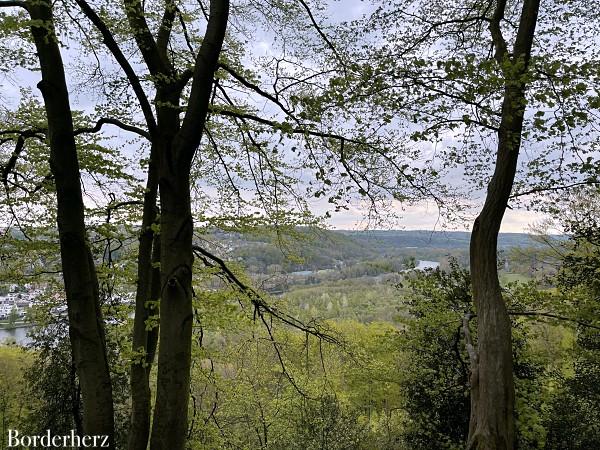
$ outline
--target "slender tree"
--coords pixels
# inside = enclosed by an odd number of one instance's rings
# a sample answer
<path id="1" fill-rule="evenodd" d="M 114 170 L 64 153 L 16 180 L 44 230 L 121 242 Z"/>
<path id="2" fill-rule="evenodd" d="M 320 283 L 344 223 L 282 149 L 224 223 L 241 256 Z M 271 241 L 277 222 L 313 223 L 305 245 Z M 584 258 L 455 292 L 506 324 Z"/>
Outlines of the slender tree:
<path id="1" fill-rule="evenodd" d="M 82 396 L 84 433 L 91 435 L 109 436 L 110 448 L 114 448 L 114 421 L 112 389 L 107 359 L 103 321 L 99 301 L 99 289 L 95 265 L 88 241 L 84 218 L 84 206 L 80 182 L 80 171 L 69 97 L 61 55 L 54 29 L 51 1 L 36 1 L 29 2 L 2 2 L 0 6 L 18 6 L 26 9 L 31 18 L 31 32 L 36 48 L 43 79 L 37 84 L 44 98 L 48 128 L 47 133 L 50 150 L 50 166 L 56 189 L 57 207 L 57 219 L 63 277 L 68 308 L 69 333 L 76 370 L 80 381 Z"/>
<path id="2" fill-rule="evenodd" d="M 473 297 L 478 316 L 477 356 L 472 360 L 471 375 L 471 415 L 467 448 L 481 450 L 514 449 L 514 394 L 511 333 L 511 324 L 499 284 L 497 265 L 497 244 L 500 227 L 511 193 L 517 168 L 526 104 L 526 94 L 529 66 L 540 1 L 536 0 L 524 0 L 518 28 L 512 51 L 508 47 L 501 28 L 505 13 L 506 1 L 502 0 L 497 3 L 489 25 L 495 48 L 494 56 L 504 75 L 504 91 L 498 136 L 495 171 L 488 186 L 485 203 L 473 226 L 470 249 L 470 257 Z"/>
<path id="3" fill-rule="evenodd" d="M 372 57 L 364 71 L 372 76 L 357 80 L 354 91 L 376 96 L 381 104 L 396 108 L 397 115 L 407 120 L 407 135 L 415 142 L 427 146 L 432 141 L 440 146 L 444 164 L 451 167 L 460 166 L 476 189 L 487 188 L 484 205 L 473 227 L 470 256 L 474 301 L 477 309 L 478 341 L 472 349 L 472 394 L 469 448 L 513 448 L 515 435 L 511 329 L 497 274 L 497 239 L 502 220 L 510 201 L 544 191 L 561 191 L 578 185 L 596 182 L 590 154 L 585 162 L 583 154 L 598 144 L 591 118 L 595 109 L 593 71 L 588 63 L 578 63 L 596 52 L 593 48 L 580 46 L 583 39 L 571 39 L 575 30 L 562 19 L 568 16 L 574 23 L 596 15 L 583 4 L 566 6 L 563 2 L 548 2 L 540 12 L 540 1 L 414 2 L 400 0 L 387 7 L 381 6 L 370 19 L 379 26 L 375 30 L 388 32 L 362 58 Z M 525 155 L 520 149 L 525 139 L 532 150 Z M 582 24 L 580 32 L 586 36 L 590 29 Z M 521 180 L 516 191 L 514 184 L 520 171 Z M 534 32 L 540 45 L 534 49 Z"/>

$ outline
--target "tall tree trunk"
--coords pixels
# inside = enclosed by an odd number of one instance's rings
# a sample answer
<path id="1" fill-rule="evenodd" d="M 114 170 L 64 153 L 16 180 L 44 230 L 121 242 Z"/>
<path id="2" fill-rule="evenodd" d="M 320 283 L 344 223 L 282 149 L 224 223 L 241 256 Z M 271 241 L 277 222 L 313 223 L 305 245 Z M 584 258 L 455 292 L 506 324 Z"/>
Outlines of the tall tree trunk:
<path id="1" fill-rule="evenodd" d="M 512 56 L 508 55 L 506 43 L 502 36 L 500 25 L 503 18 L 507 0 L 499 0 L 490 27 L 496 50 L 496 58 L 500 66 L 504 68 L 505 86 L 498 140 L 495 171 L 489 184 L 484 206 L 473 227 L 470 248 L 470 261 L 474 302 L 477 310 L 478 330 L 477 361 L 471 369 L 471 409 L 469 433 L 467 448 L 481 450 L 510 450 L 514 448 L 514 390 L 512 356 L 511 324 L 501 292 L 497 270 L 497 241 L 500 227 L 514 182 L 519 154 L 525 106 L 526 79 L 540 0 L 525 0 Z"/>
<path id="2" fill-rule="evenodd" d="M 194 154 L 200 144 L 207 116 L 214 77 L 226 30 L 229 8 L 229 0 L 211 0 L 209 21 L 200 50 L 196 58 L 187 110 L 180 127 L 179 108 L 180 91 L 170 86 L 157 88 L 158 144 L 160 155 L 159 184 L 161 204 L 160 228 L 161 238 L 161 318 L 157 389 L 151 440 L 151 450 L 179 450 L 184 448 L 186 439 L 191 361 L 191 339 L 193 318 L 192 299 L 193 295 L 192 282 L 193 255 L 192 250 L 193 226 L 190 191 L 190 169 Z"/>
<path id="3" fill-rule="evenodd" d="M 160 226 L 160 283 L 159 289 L 161 317 L 156 400 L 151 435 L 151 449 L 184 449 L 187 424 L 187 408 L 189 393 L 192 317 L 192 243 L 193 223 L 191 214 L 189 177 L 192 158 L 200 143 L 207 115 L 214 75 L 226 30 L 229 8 L 229 0 L 211 0 L 209 19 L 205 35 L 192 72 L 192 85 L 185 115 L 180 127 L 180 101 L 181 93 L 189 78 L 188 71 L 178 75 L 168 56 L 167 48 L 175 10 L 171 3 L 166 6 L 160 31 L 155 40 L 146 21 L 143 3 L 139 0 L 124 0 L 125 12 L 135 40 L 150 74 L 154 77 L 157 96 L 155 104 L 157 120 L 155 125 L 151 109 L 137 76 L 122 53 L 106 25 L 85 0 L 75 0 L 102 34 L 106 44 L 125 72 L 140 102 L 152 139 L 152 145 L 159 156 L 152 161 L 159 161 L 159 185 L 161 205 Z M 137 364 L 132 367 L 132 384 L 134 408 L 131 419 L 135 429 L 129 443 L 131 449 L 143 449 L 147 427 L 148 407 L 147 375 Z M 134 349 L 141 349 L 146 343 L 147 363 L 156 346 L 156 340 L 144 339 L 143 321 L 135 320 Z M 145 287 L 136 297 L 136 312 L 147 313 L 142 306 L 147 291 Z M 144 237 L 145 261 L 148 253 L 149 239 Z M 144 270 L 141 263 L 138 270 Z"/>
<path id="4" fill-rule="evenodd" d="M 160 222 L 161 242 L 161 318 L 157 389 L 151 444 L 152 450 L 165 449 L 183 449 L 187 433 L 187 413 L 189 393 L 191 358 L 191 341 L 193 317 L 192 312 L 192 266 L 193 262 L 192 245 L 193 222 L 191 214 L 189 184 L 189 171 L 175 170 L 168 177 L 161 179 L 160 191 L 161 199 L 161 218 Z"/>
<path id="5" fill-rule="evenodd" d="M 154 310 L 148 307 L 148 301 L 158 301 L 160 296 L 160 271 L 158 266 L 160 258 L 160 244 L 158 234 L 153 232 L 152 225 L 156 222 L 157 212 L 158 170 L 158 156 L 154 139 L 156 131 L 156 124 L 151 105 L 147 98 L 140 81 L 125 55 L 120 48 L 107 25 L 91 6 L 84 0 L 74 0 L 102 36 L 104 43 L 124 72 L 140 104 L 152 143 L 144 201 L 137 262 L 137 284 L 132 342 L 132 350 L 141 356 L 132 363 L 130 381 L 132 401 L 128 442 L 128 448 L 134 450 L 143 450 L 147 448 L 150 424 L 151 406 L 151 396 L 149 384 L 149 374 L 153 363 L 158 337 L 158 327 L 146 330 L 146 321 L 151 314 L 158 314 L 158 304 Z"/>
<path id="6" fill-rule="evenodd" d="M 149 382 L 150 371 L 152 367 L 158 334 L 158 325 L 150 329 L 147 326 L 147 321 L 151 315 L 158 315 L 158 303 L 160 299 L 160 234 L 153 231 L 154 226 L 158 226 L 157 218 L 158 164 L 156 147 L 154 144 L 151 151 L 148 176 L 145 193 L 137 263 L 137 285 L 132 345 L 136 358 L 132 363 L 130 381 L 132 402 L 128 443 L 129 450 L 143 450 L 147 448 L 150 429 L 151 403 L 151 394 Z"/>
<path id="7" fill-rule="evenodd" d="M 94 262 L 87 238 L 84 219 L 84 209 L 77 152 L 73 131 L 73 123 L 63 65 L 57 38 L 54 31 L 51 2 L 47 0 L 36 0 L 26 3 L 32 22 L 31 29 L 41 67 L 42 80 L 38 85 L 44 99 L 48 123 L 48 136 L 50 147 L 50 165 L 55 181 L 57 200 L 57 216 L 63 277 L 68 308 L 69 332 L 73 357 L 80 383 L 83 407 L 83 429 L 85 434 L 109 436 L 110 446 L 114 449 L 114 423 L 112 389 L 107 358 L 103 321 L 99 301 L 98 283 Z"/>

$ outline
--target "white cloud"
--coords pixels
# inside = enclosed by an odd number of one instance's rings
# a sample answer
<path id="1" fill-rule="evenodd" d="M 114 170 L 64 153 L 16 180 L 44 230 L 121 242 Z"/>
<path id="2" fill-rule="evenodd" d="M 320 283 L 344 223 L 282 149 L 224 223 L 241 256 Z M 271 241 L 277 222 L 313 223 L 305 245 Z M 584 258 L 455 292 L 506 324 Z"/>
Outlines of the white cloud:
<path id="1" fill-rule="evenodd" d="M 403 211 L 396 207 L 396 211 L 400 217 L 395 228 L 401 228 L 407 230 L 441 230 L 443 227 L 437 209 L 433 203 L 429 202 L 423 202 L 416 205 L 406 206 Z M 500 232 L 511 232 L 526 233 L 530 231 L 530 226 L 542 221 L 546 216 L 540 213 L 520 209 L 506 210 Z M 352 207 L 347 211 L 332 214 L 332 218 L 327 221 L 328 225 L 335 229 L 363 229 L 366 225 L 365 218 L 367 211 L 358 207 Z M 463 224 L 457 224 L 453 228 L 460 231 L 469 231 L 475 216 L 470 220 L 466 220 Z"/>

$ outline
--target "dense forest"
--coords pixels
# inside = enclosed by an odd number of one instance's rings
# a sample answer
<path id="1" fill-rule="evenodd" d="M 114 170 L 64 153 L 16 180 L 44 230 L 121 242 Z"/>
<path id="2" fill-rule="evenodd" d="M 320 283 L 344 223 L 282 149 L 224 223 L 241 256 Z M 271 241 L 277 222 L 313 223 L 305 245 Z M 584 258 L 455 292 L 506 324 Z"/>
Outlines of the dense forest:
<path id="1" fill-rule="evenodd" d="M 136 450 L 230 449 L 347 449 L 588 450 L 600 447 L 600 163 L 600 45 L 596 36 L 600 18 L 596 2 L 589 0 L 121 0 L 0 0 L 0 336 L 11 335 L 0 344 L 0 448 L 91 447 Z"/>

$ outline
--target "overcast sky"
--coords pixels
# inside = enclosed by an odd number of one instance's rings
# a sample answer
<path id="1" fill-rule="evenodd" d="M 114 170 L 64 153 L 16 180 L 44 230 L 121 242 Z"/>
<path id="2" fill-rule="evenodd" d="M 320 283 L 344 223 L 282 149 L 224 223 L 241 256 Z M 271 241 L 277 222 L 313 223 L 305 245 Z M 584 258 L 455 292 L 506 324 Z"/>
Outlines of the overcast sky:
<path id="1" fill-rule="evenodd" d="M 438 210 L 432 202 L 424 202 L 412 206 L 400 205 L 396 202 L 392 208 L 398 215 L 399 220 L 388 223 L 388 227 L 410 230 L 440 230 L 445 226 L 439 215 Z M 374 7 L 372 2 L 368 0 L 330 0 L 325 15 L 330 17 L 332 23 L 357 19 L 373 11 Z M 544 220 L 547 216 L 536 212 L 516 208 L 507 210 L 501 227 L 501 232 L 528 232 L 530 227 Z M 332 213 L 332 217 L 325 222 L 335 229 L 354 229 L 359 230 L 371 226 L 365 219 L 368 211 L 355 204 L 350 210 Z M 473 206 L 465 221 L 461 223 L 453 223 L 450 229 L 469 231 L 485 199 L 483 190 L 476 199 L 469 199 Z M 273 54 L 268 39 L 258 43 L 256 47 L 267 56 Z M 313 210 L 319 214 L 323 214 L 329 205 L 323 201 L 314 201 L 311 205 Z M 453 175 L 448 177 L 448 183 L 456 183 L 458 178 Z M 463 136 L 453 137 L 461 140 Z M 446 139 L 447 142 L 456 139 Z"/>
<path id="2" fill-rule="evenodd" d="M 393 209 L 398 213 L 400 220 L 390 223 L 389 227 L 411 230 L 440 230 L 444 226 L 434 205 L 426 202 L 413 206 L 405 206 L 401 209 L 399 205 L 394 205 Z M 29 86 L 34 94 L 40 95 L 35 86 L 40 78 L 39 73 L 21 70 L 12 73 L 0 75 L 0 97 L 7 107 L 16 107 L 20 94 L 20 88 Z M 542 220 L 543 216 L 538 213 L 515 209 L 507 211 L 501 228 L 501 232 L 527 232 L 528 227 Z M 331 15 L 333 21 L 346 20 L 356 18 L 369 11 L 369 3 L 358 0 L 343 0 L 331 3 L 327 13 Z M 332 217 L 327 221 L 328 225 L 336 229 L 361 229 L 366 227 L 365 217 L 366 211 L 357 205 L 349 210 L 338 213 L 332 213 Z M 85 109 L 91 112 L 94 104 L 94 99 L 86 98 L 86 94 L 71 95 L 76 108 Z M 480 205 L 474 204 L 473 213 L 463 224 L 455 224 L 453 229 L 462 230 L 469 230 Z M 258 42 L 255 47 L 269 54 L 269 42 Z M 317 214 L 322 214 L 325 210 L 325 206 L 315 201 L 312 206 Z M 72 50 L 63 53 L 66 64 L 74 57 Z M 479 204 L 484 199 L 480 197 Z"/>
<path id="3" fill-rule="evenodd" d="M 405 207 L 404 211 L 398 210 L 401 218 L 393 228 L 400 228 L 408 230 L 442 230 L 442 224 L 439 219 L 437 209 L 431 204 L 424 203 L 418 205 Z M 520 209 L 506 210 L 501 228 L 501 232 L 515 232 L 519 233 L 523 232 L 528 233 L 530 225 L 535 225 L 543 220 L 545 216 L 539 213 Z M 334 229 L 347 229 L 358 230 L 363 229 L 367 226 L 364 217 L 364 212 L 357 208 L 350 211 L 345 211 L 338 213 L 333 213 L 333 217 L 326 222 Z M 464 231 L 470 231 L 472 221 L 467 221 L 461 226 L 458 225 L 444 228 L 449 230 Z"/>

